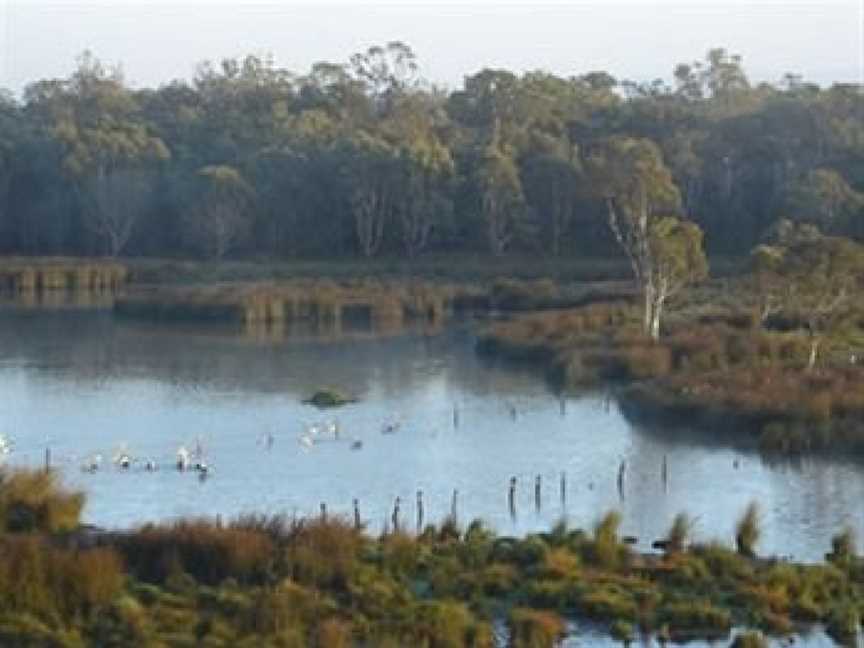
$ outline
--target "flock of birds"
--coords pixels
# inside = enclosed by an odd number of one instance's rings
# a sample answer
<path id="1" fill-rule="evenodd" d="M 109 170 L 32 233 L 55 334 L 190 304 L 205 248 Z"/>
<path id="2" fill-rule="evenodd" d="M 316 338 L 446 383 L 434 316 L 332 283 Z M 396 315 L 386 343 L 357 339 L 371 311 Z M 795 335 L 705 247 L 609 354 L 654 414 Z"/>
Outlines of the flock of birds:
<path id="1" fill-rule="evenodd" d="M 123 445 L 112 453 L 109 461 L 102 452 L 95 452 L 84 457 L 80 466 L 82 472 L 93 474 L 113 465 L 117 470 L 126 471 L 134 469 L 155 472 L 165 467 L 165 462 L 152 457 L 137 457 Z M 362 450 L 364 441 L 356 437 L 344 438 L 340 433 L 340 426 L 337 420 L 318 422 L 306 425 L 297 439 L 302 449 L 312 449 L 321 442 L 330 441 L 347 441 L 351 450 Z M 198 437 L 193 444 L 179 446 L 170 465 L 179 472 L 195 472 L 203 480 L 212 475 L 214 470 L 212 465 L 208 460 L 202 439 Z M 14 443 L 9 437 L 0 434 L 0 464 L 13 453 Z M 401 421 L 396 417 L 383 423 L 380 430 L 382 434 L 394 434 L 402 427 Z M 260 436 L 256 443 L 268 452 L 274 447 L 276 439 L 273 433 L 269 431 Z M 50 447 L 45 448 L 45 465 L 50 468 L 51 462 Z"/>

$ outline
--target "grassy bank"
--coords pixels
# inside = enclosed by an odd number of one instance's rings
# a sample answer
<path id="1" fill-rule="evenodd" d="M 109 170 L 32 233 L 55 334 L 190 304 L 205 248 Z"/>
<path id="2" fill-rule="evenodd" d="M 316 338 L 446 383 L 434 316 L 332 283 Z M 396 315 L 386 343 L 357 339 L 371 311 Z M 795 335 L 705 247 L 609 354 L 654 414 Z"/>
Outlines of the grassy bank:
<path id="1" fill-rule="evenodd" d="M 623 641 L 641 632 L 672 639 L 727 636 L 734 623 L 776 634 L 790 633 L 802 624 L 823 622 L 834 636 L 844 640 L 857 630 L 864 603 L 864 564 L 855 554 L 854 540 L 848 533 L 838 535 L 824 565 L 797 565 L 756 558 L 755 551 L 759 536 L 758 510 L 749 510 L 739 522 L 734 549 L 720 544 L 690 545 L 687 536 L 692 523 L 684 514 L 672 520 L 663 555 L 635 554 L 619 536 L 620 515 L 605 514 L 589 532 L 558 525 L 549 532 L 520 539 L 497 536 L 475 521 L 463 530 L 451 520 L 415 535 L 395 531 L 375 538 L 343 520 L 247 516 L 229 521 L 187 520 L 110 533 L 81 530 L 76 523 L 83 499 L 58 488 L 51 473 L 5 473 L 0 481 L 0 643 L 18 646 L 261 646 L 333 648 L 369 646 L 492 647 L 494 621 L 506 620 L 513 648 L 554 646 L 565 630 L 565 619 L 593 619 Z"/>
<path id="2" fill-rule="evenodd" d="M 829 450 L 864 451 L 864 367 L 855 362 L 850 340 L 860 339 L 862 318 L 850 317 L 854 330 L 845 329 L 843 339 L 825 339 L 819 365 L 808 370 L 810 340 L 806 333 L 786 325 L 764 326 L 747 302 L 747 288 L 732 284 L 720 290 L 717 285 L 687 297 L 670 317 L 658 342 L 641 335 L 639 307 L 625 301 L 592 304 L 574 309 L 527 314 L 492 326 L 479 340 L 477 350 L 488 355 L 537 364 L 547 370 L 550 379 L 565 388 L 612 380 L 624 385 L 622 400 L 625 412 L 664 423 L 719 427 L 754 436 L 764 450 L 788 453 Z"/>

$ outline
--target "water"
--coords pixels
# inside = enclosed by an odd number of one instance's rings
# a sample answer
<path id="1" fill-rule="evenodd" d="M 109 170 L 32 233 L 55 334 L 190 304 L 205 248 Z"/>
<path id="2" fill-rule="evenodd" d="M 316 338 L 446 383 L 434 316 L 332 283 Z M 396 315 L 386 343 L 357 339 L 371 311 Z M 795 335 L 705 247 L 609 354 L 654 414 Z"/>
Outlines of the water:
<path id="1" fill-rule="evenodd" d="M 414 529 L 416 490 L 423 489 L 426 521 L 439 521 L 450 512 L 453 491 L 458 489 L 457 508 L 462 522 L 479 516 L 503 535 L 545 530 L 563 516 L 574 526 L 590 527 L 603 512 L 617 507 L 624 514 L 623 532 L 638 537 L 641 551 L 663 535 L 675 514 L 683 510 L 696 518 L 695 537 L 731 542 L 735 520 L 753 498 L 763 506 L 764 533 L 759 551 L 816 561 L 830 548 L 830 536 L 850 524 L 864 537 L 864 518 L 855 514 L 864 496 L 864 476 L 857 462 L 817 457 L 800 463 L 766 464 L 749 448 L 719 444 L 703 433 L 668 432 L 631 425 L 604 393 L 558 399 L 535 372 L 491 365 L 474 355 L 471 324 L 457 325 L 434 337 L 417 332 L 394 336 L 322 341 L 312 336 L 278 341 L 210 327 L 162 326 L 113 319 L 108 311 L 9 311 L 0 312 L 0 430 L 15 441 L 12 464 L 41 465 L 46 444 L 69 485 L 87 491 L 85 521 L 106 527 L 124 527 L 152 520 L 192 515 L 232 515 L 249 511 L 317 514 L 323 501 L 331 514 L 350 514 L 354 497 L 374 530 L 391 520 L 394 498 L 401 497 L 400 524 Z M 199 435 L 215 474 L 205 482 L 171 468 L 178 445 L 192 446 Z M 357 394 L 359 403 L 323 412 L 300 402 L 323 385 L 341 386 Z M 157 459 L 162 468 L 153 474 L 136 467 L 124 473 L 110 465 L 110 457 L 125 447 L 133 457 Z M 309 449 L 297 442 L 309 425 L 338 420 L 341 441 L 323 439 Z M 101 451 L 108 465 L 94 475 L 80 471 L 85 456 Z M 517 476 L 516 517 L 508 511 L 508 481 Z M 398 419 L 402 425 L 395 434 L 381 434 L 382 425 Z M 625 463 L 622 500 L 615 482 L 622 459 Z M 535 476 L 542 478 L 541 507 L 535 509 Z M 560 498 L 560 473 L 567 478 L 566 502 Z M 668 484 L 661 482 L 663 456 L 668 464 Z M 351 440 L 362 440 L 362 450 L 351 450 Z M 453 406 L 458 408 L 459 426 L 454 428 Z M 274 439 L 270 451 L 263 441 L 269 433 Z"/>

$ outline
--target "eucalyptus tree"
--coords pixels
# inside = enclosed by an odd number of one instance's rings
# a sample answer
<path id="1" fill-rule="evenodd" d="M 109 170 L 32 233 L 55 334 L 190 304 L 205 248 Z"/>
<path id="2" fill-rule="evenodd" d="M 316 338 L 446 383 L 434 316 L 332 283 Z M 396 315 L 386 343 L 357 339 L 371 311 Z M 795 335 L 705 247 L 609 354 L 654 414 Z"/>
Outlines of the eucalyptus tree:
<path id="1" fill-rule="evenodd" d="M 511 148 L 500 141 L 496 131 L 490 143 L 484 148 L 475 173 L 475 179 L 479 195 L 480 209 L 489 251 L 495 256 L 502 256 L 518 234 L 521 223 L 525 216 L 525 206 L 522 185 L 517 165 Z"/>
<path id="2" fill-rule="evenodd" d="M 29 89 L 27 96 L 34 104 L 33 109 L 43 120 L 43 126 L 60 147 L 62 174 L 75 188 L 85 215 L 85 224 L 103 243 L 105 251 L 112 256 L 119 254 L 127 244 L 140 217 L 148 209 L 154 173 L 159 164 L 170 158 L 170 152 L 164 142 L 152 133 L 150 126 L 142 119 L 134 96 L 125 85 L 119 69 L 107 68 L 86 52 L 79 58 L 78 67 L 68 80 Z"/>
<path id="3" fill-rule="evenodd" d="M 358 248 L 361 255 L 368 258 L 377 255 L 384 242 L 387 228 L 393 221 L 403 187 L 399 181 L 400 165 L 397 149 L 377 135 L 364 132 L 351 136 L 341 145 L 340 150 L 343 160 L 343 172 L 348 186 L 350 206 Z"/>
<path id="4" fill-rule="evenodd" d="M 562 251 L 562 243 L 572 224 L 580 201 L 584 192 L 584 182 L 579 165 L 554 155 L 545 154 L 529 157 L 523 162 L 521 176 L 527 204 L 531 206 L 538 219 L 545 246 L 553 256 L 558 257 Z"/>
<path id="5" fill-rule="evenodd" d="M 761 245 L 754 249 L 751 256 L 754 273 L 767 293 L 776 301 L 777 308 L 802 323 L 811 342 L 806 368 L 811 371 L 816 366 L 825 337 L 836 334 L 849 315 L 852 302 L 860 297 L 864 272 L 864 247 L 846 238 L 836 237 L 807 236 L 794 239 L 786 245 Z"/>
<path id="6" fill-rule="evenodd" d="M 859 224 L 855 222 L 858 215 L 864 216 L 864 194 L 854 190 L 839 173 L 831 169 L 820 168 L 806 174 L 790 187 L 785 198 L 783 215 L 800 222 L 810 222 L 818 226 L 822 231 L 831 233 L 846 232 L 853 232 L 860 235 L 864 232 Z"/>
<path id="7" fill-rule="evenodd" d="M 707 276 L 707 263 L 702 246 L 702 231 L 694 224 L 679 219 L 680 194 L 657 146 L 650 141 L 614 136 L 595 149 L 589 162 L 593 180 L 607 206 L 608 226 L 626 256 L 643 297 L 643 333 L 655 339 L 659 338 L 662 314 L 668 298 L 688 283 Z"/>
<path id="8" fill-rule="evenodd" d="M 185 212 L 185 225 L 187 241 L 210 258 L 219 260 L 244 240 L 249 234 L 252 224 L 252 211 L 255 195 L 254 190 L 236 168 L 226 165 L 211 165 L 200 169 L 196 175 L 197 190 L 190 205 Z"/>

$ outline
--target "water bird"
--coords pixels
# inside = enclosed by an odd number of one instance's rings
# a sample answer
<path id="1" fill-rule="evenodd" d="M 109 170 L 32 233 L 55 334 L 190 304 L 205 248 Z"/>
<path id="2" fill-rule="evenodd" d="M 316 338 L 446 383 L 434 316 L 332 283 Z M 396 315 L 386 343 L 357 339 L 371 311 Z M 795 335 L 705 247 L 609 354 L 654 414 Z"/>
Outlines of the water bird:
<path id="1" fill-rule="evenodd" d="M 298 441 L 300 445 L 306 448 L 312 448 L 314 445 L 314 441 L 309 434 L 304 434 L 299 437 Z"/>
<path id="2" fill-rule="evenodd" d="M 145 464 L 145 470 L 149 472 L 152 472 L 157 470 L 158 468 L 157 464 L 154 460 L 150 459 L 148 459 Z"/>
<path id="3" fill-rule="evenodd" d="M 0 435 L 0 456 L 6 456 L 12 453 L 12 444 L 10 440 L 4 435 Z"/>
<path id="4" fill-rule="evenodd" d="M 131 457 L 126 453 L 121 453 L 115 460 L 116 464 L 122 469 L 127 470 L 131 465 Z"/>
<path id="5" fill-rule="evenodd" d="M 350 446 L 351 450 L 361 450 L 363 447 L 363 441 L 358 439 L 352 442 Z"/>
<path id="6" fill-rule="evenodd" d="M 382 427 L 382 431 L 381 429 L 382 434 L 392 434 L 398 431 L 400 427 L 400 423 L 397 421 L 386 422 Z"/>
<path id="7" fill-rule="evenodd" d="M 622 537 L 622 543 L 629 545 L 636 545 L 638 542 L 638 538 L 634 536 L 631 536 L 627 535 Z"/>
<path id="8" fill-rule="evenodd" d="M 327 424 L 327 428 L 328 432 L 332 435 L 335 440 L 339 440 L 339 426 L 338 421 L 333 420 Z"/>
<path id="9" fill-rule="evenodd" d="M 90 456 L 86 460 L 82 466 L 83 471 L 91 473 L 95 473 L 99 468 L 101 464 L 102 460 L 102 455 L 97 453 Z"/>
<path id="10" fill-rule="evenodd" d="M 176 453 L 176 466 L 179 471 L 185 471 L 189 469 L 190 463 L 190 454 L 188 450 L 184 446 L 180 446 Z"/>
<path id="11" fill-rule="evenodd" d="M 274 436 L 271 431 L 267 431 L 258 439 L 258 444 L 263 446 L 266 451 L 271 450 L 274 444 L 275 440 Z"/>
<path id="12" fill-rule="evenodd" d="M 507 401 L 506 406 L 509 414 L 511 418 L 511 419 L 515 420 L 517 416 L 517 411 L 516 406 L 512 403 Z"/>

